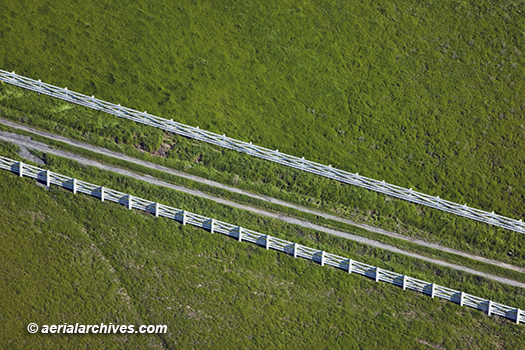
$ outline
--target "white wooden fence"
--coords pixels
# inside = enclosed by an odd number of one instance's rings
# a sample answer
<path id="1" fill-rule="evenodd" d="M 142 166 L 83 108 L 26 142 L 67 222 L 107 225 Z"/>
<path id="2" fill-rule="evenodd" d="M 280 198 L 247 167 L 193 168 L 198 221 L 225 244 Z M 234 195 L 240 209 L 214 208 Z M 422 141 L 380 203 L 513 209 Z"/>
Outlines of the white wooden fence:
<path id="1" fill-rule="evenodd" d="M 63 88 L 58 87 L 5 71 L 0 70 L 0 81 L 14 85 L 97 110 L 102 111 L 127 119 L 222 147 L 234 150 L 284 165 L 332 179 L 348 184 L 354 185 L 395 197 L 465 217 L 525 234 L 525 223 L 514 219 L 459 204 L 422 193 L 366 177 L 334 168 L 293 156 L 281 153 L 277 150 L 271 150 L 255 145 L 203 130 L 152 115 L 147 113 L 138 111 L 91 97 Z"/>
<path id="2" fill-rule="evenodd" d="M 344 257 L 315 249 L 235 225 L 137 197 L 97 185 L 82 181 L 7 158 L 0 156 L 0 169 L 8 170 L 17 174 L 21 177 L 26 176 L 42 182 L 49 186 L 53 184 L 70 190 L 74 193 L 84 193 L 98 198 L 102 201 L 109 201 L 121 204 L 130 209 L 136 209 L 148 212 L 158 217 L 164 217 L 178 221 L 184 225 L 189 224 L 208 230 L 213 233 L 220 233 L 234 238 L 240 241 L 250 242 L 269 249 L 273 249 L 293 256 L 315 261 L 322 266 L 327 265 L 340 269 L 348 273 L 356 273 L 373 279 L 377 282 L 381 281 L 393 284 L 402 288 L 419 292 L 434 297 L 445 299 L 463 306 L 468 306 L 485 312 L 489 315 L 497 315 L 512 320 L 517 324 L 525 322 L 525 311 L 501 304 L 472 295 L 386 270 Z"/>

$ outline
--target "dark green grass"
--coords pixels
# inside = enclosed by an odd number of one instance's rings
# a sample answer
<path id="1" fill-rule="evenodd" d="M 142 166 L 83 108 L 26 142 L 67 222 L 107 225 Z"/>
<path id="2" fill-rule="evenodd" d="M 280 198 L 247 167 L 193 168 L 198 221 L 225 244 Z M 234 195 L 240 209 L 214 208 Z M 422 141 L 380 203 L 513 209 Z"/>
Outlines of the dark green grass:
<path id="1" fill-rule="evenodd" d="M 59 149 L 63 149 L 106 164 L 128 169 L 141 174 L 147 174 L 166 181 L 202 191 L 221 198 L 226 198 L 242 204 L 247 204 L 273 212 L 278 213 L 282 213 L 305 219 L 322 225 L 369 238 L 401 248 L 410 251 L 419 253 L 429 257 L 436 258 L 465 266 L 481 271 L 520 281 L 525 281 L 525 276 L 521 273 L 492 265 L 479 262 L 453 254 L 443 252 L 430 248 L 423 247 L 413 243 L 389 237 L 364 230 L 353 226 L 330 220 L 314 215 L 304 213 L 296 210 L 269 203 L 256 199 L 199 183 L 134 164 L 101 155 L 90 151 L 67 145 L 63 143 L 45 138 L 28 132 L 17 130 L 0 124 L 0 130 L 4 130 L 13 132 L 17 132 L 30 137 L 38 141 L 47 143 Z M 514 260 L 514 263 L 524 266 L 521 260 Z M 44 156 L 38 152 L 32 152 L 42 158 Z M 68 173 L 69 169 L 65 171 Z"/>
<path id="2" fill-rule="evenodd" d="M 316 347 L 350 349 L 405 348 L 422 349 L 432 346 L 470 349 L 525 347 L 525 329 L 501 318 L 488 317 L 481 312 L 357 276 L 271 251 L 188 226 L 109 203 L 102 203 L 95 198 L 71 193 L 53 186 L 50 190 L 37 186 L 33 180 L 2 171 L 0 216 L 7 219 L 0 220 L 2 273 L 2 317 L 7 327 L 2 327 L 1 339 L 12 348 L 77 348 L 86 344 L 96 347 L 159 347 L 163 344 L 170 348 L 264 348 Z M 277 235 L 295 234 L 298 241 L 351 255 L 365 261 L 482 295 L 513 305 L 523 305 L 523 290 L 506 286 L 344 241 L 259 218 L 252 227 Z M 168 334 L 157 337 L 135 335 L 124 337 L 93 335 L 79 337 L 30 335 L 24 330 L 29 322 L 51 323 L 78 322 L 97 323 L 168 324 Z M 77 168 L 72 163 L 67 165 L 74 172 L 83 172 L 90 181 L 101 181 L 175 205 L 182 202 L 189 209 L 200 207 L 222 219 L 244 223 L 255 222 L 252 215 L 88 168 Z M 14 156 L 15 148 L 2 146 L 4 155 Z M 59 166 L 58 159 L 48 159 L 55 166 Z"/>
<path id="3" fill-rule="evenodd" d="M 235 152 L 217 148 L 203 143 L 171 135 L 165 135 L 159 130 L 137 124 L 105 114 L 5 85 L 0 84 L 0 95 L 3 99 L 3 104 L 0 108 L 1 115 L 13 120 L 140 158 L 248 190 L 328 212 L 404 234 L 476 254 L 522 266 L 525 255 L 525 247 L 522 234 L 484 224 L 468 219 L 381 195 L 361 188 L 341 184 L 337 182 Z M 165 156 L 155 156 L 136 148 L 153 149 L 164 152 Z"/>
<path id="4" fill-rule="evenodd" d="M 127 288 L 86 231 L 86 225 L 78 220 L 68 204 L 60 204 L 46 191 L 36 187 L 32 181 L 20 181 L 2 172 L 0 186 L 0 304 L 2 325 L 0 332 L 0 342 L 3 348 L 10 349 L 44 348 L 48 349 L 77 348 L 81 345 L 97 348 L 120 349 L 126 346 L 135 347 L 158 346 L 162 342 L 150 336 L 110 335 L 99 336 L 77 335 L 70 337 L 62 335 L 45 336 L 28 334 L 26 327 L 31 321 L 40 324 L 98 324 L 102 323 L 144 324 L 148 321 L 137 310 L 129 299 Z"/>

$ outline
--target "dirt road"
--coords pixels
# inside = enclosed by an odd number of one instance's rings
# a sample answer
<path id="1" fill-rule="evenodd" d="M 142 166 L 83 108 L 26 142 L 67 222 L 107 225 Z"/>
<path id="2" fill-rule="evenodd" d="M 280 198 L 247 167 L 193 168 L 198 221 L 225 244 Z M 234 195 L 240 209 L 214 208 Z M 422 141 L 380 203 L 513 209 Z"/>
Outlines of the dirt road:
<path id="1" fill-rule="evenodd" d="M 90 159 L 68 152 L 55 149 L 43 143 L 35 141 L 28 137 L 7 132 L 0 132 L 0 140 L 10 142 L 31 149 L 75 160 L 84 165 L 90 165 L 101 169 L 115 172 L 126 176 L 130 176 L 155 185 L 162 186 L 227 205 L 300 226 L 316 230 L 407 256 L 419 259 L 443 266 L 485 277 L 509 285 L 525 288 L 525 283 L 520 282 L 475 270 L 467 267 L 428 257 L 400 249 L 396 247 L 342 231 L 329 228 L 301 219 L 281 214 L 274 213 L 203 193 L 203 192 L 172 184 L 152 177 L 148 175 L 141 175 L 118 167 L 106 165 Z M 0 119 L 0 123 L 15 128 L 26 131 L 98 153 L 189 179 L 198 182 L 255 198 L 268 202 L 277 204 L 311 214 L 363 228 L 370 231 L 408 241 L 424 246 L 451 253 L 486 263 L 525 273 L 525 269 L 519 267 L 456 250 L 420 240 L 415 239 L 360 223 L 285 202 L 274 198 L 258 195 L 212 181 L 178 171 L 101 148 L 65 138 L 54 134 L 40 131 L 2 119 Z"/>

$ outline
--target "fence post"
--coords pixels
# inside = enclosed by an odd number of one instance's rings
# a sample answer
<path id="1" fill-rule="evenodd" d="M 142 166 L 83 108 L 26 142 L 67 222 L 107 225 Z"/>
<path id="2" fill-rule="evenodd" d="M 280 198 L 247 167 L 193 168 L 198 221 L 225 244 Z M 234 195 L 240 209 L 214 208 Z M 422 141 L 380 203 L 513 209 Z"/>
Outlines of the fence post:
<path id="1" fill-rule="evenodd" d="M 210 232 L 213 233 L 214 233 L 214 229 L 215 221 L 213 218 L 210 220 Z"/>
<path id="2" fill-rule="evenodd" d="M 460 294 L 460 306 L 463 306 L 464 304 L 464 294 L 466 293 L 462 292 Z"/>
<path id="3" fill-rule="evenodd" d="M 100 196 L 101 202 L 104 202 L 104 196 L 105 198 L 104 192 L 104 188 L 105 187 L 101 186 L 100 191 Z"/>
<path id="4" fill-rule="evenodd" d="M 73 178 L 73 194 L 76 194 L 77 192 L 77 179 L 75 178 Z"/>
<path id="5" fill-rule="evenodd" d="M 159 215 L 159 203 L 157 202 L 156 201 L 154 211 L 155 217 L 158 217 Z"/>
<path id="6" fill-rule="evenodd" d="M 403 282 L 402 286 L 403 290 L 406 290 L 406 286 L 407 276 L 405 275 L 403 275 Z"/>
<path id="7" fill-rule="evenodd" d="M 518 307 L 518 309 L 516 309 L 516 324 L 519 324 L 520 320 L 520 315 L 521 311 Z"/>
<path id="8" fill-rule="evenodd" d="M 491 316 L 492 312 L 492 301 L 490 300 L 488 301 L 487 314 L 489 316 Z"/>
<path id="9" fill-rule="evenodd" d="M 48 170 L 46 170 L 46 186 L 49 187 L 50 187 L 50 171 Z"/>
<path id="10" fill-rule="evenodd" d="M 187 215 L 186 217 L 186 212 L 184 209 L 182 212 L 182 224 L 185 225 L 186 225 Z"/>
<path id="11" fill-rule="evenodd" d="M 354 260 L 350 259 L 348 261 L 348 273 L 350 274 L 352 273 L 352 269 L 353 261 Z"/>
<path id="12" fill-rule="evenodd" d="M 378 282 L 379 282 L 379 278 L 380 268 L 378 267 L 376 267 L 375 281 Z"/>
<path id="13" fill-rule="evenodd" d="M 434 298 L 435 294 L 435 285 L 433 282 L 431 285 L 431 298 Z"/>
<path id="14" fill-rule="evenodd" d="M 324 266 L 325 262 L 325 253 L 323 250 L 321 253 L 321 266 Z"/>
<path id="15" fill-rule="evenodd" d="M 269 249 L 270 239 L 270 235 L 266 235 L 266 240 L 265 244 L 266 242 L 265 247 L 267 251 Z"/>
<path id="16" fill-rule="evenodd" d="M 238 228 L 238 241 L 241 242 L 242 242 L 242 228 L 240 225 Z"/>
<path id="17" fill-rule="evenodd" d="M 294 258 L 297 258 L 297 243 L 294 243 L 293 246 L 293 254 Z"/>
<path id="18" fill-rule="evenodd" d="M 19 177 L 23 177 L 23 162 L 19 162 Z"/>
<path id="19" fill-rule="evenodd" d="M 132 202 L 133 198 L 131 194 L 128 194 L 128 209 L 132 209 Z"/>

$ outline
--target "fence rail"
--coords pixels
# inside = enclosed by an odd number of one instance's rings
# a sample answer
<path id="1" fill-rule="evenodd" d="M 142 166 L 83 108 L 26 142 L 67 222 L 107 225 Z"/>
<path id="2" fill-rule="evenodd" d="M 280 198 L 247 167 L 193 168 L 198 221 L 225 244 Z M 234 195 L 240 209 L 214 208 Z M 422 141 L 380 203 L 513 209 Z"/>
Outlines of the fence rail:
<path id="1" fill-rule="evenodd" d="M 98 198 L 102 201 L 109 201 L 121 204 L 130 209 L 136 209 L 148 212 L 158 217 L 163 217 L 180 222 L 184 225 L 189 224 L 209 231 L 213 233 L 220 233 L 234 238 L 240 241 L 246 241 L 269 249 L 273 249 L 295 257 L 299 257 L 317 262 L 322 266 L 327 265 L 343 270 L 348 273 L 354 273 L 368 277 L 378 282 L 380 281 L 392 284 L 402 288 L 419 292 L 430 296 L 444 299 L 463 306 L 467 306 L 485 312 L 489 315 L 498 315 L 513 321 L 517 324 L 525 322 L 525 312 L 519 309 L 508 306 L 431 283 L 413 278 L 347 258 L 264 234 L 235 225 L 144 199 L 125 193 L 72 178 L 7 158 L 0 156 L 0 169 L 5 169 L 17 174 L 21 177 L 29 177 L 45 183 L 49 186 L 53 184 L 70 190 L 74 193 L 83 193 Z"/>
<path id="2" fill-rule="evenodd" d="M 521 220 L 517 220 L 500 215 L 456 203 L 415 191 L 384 182 L 334 168 L 290 155 L 281 153 L 277 150 L 272 150 L 204 130 L 155 116 L 147 113 L 138 111 L 91 97 L 63 88 L 58 87 L 9 72 L 0 70 L 0 81 L 54 97 L 70 102 L 164 130 L 173 133 L 244 153 L 280 164 L 315 174 L 348 184 L 357 186 L 391 196 L 475 220 L 525 234 L 525 223 Z"/>

